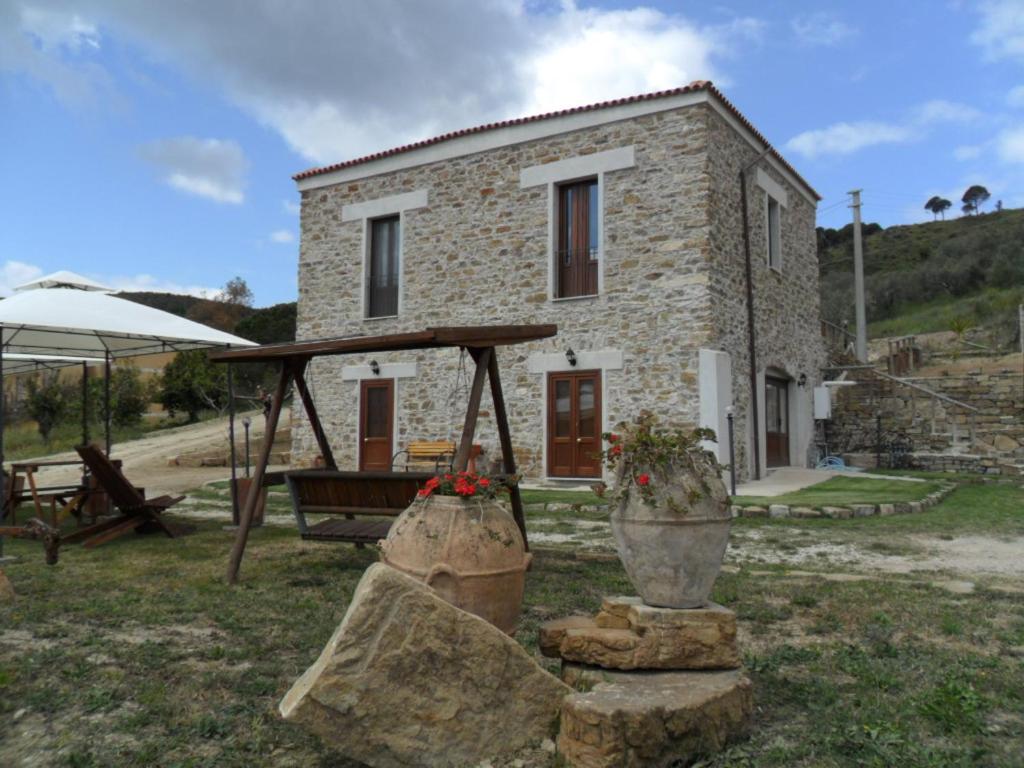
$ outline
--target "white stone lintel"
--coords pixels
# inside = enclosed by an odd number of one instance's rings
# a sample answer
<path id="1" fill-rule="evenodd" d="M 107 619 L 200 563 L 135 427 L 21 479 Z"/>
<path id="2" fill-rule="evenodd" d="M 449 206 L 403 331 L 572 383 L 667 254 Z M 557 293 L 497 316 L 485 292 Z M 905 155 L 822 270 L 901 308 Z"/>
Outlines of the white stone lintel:
<path id="1" fill-rule="evenodd" d="M 759 167 L 756 174 L 756 183 L 783 207 L 788 207 L 788 194 L 784 187 L 776 182 L 765 172 Z"/>
<path id="2" fill-rule="evenodd" d="M 343 366 L 341 377 L 343 381 L 357 381 L 376 378 L 385 379 L 412 378 L 417 375 L 418 364 L 414 362 L 407 362 L 403 363 L 386 363 L 380 364 L 379 374 L 374 374 L 369 365 Z"/>
<path id="3" fill-rule="evenodd" d="M 631 145 L 602 152 L 582 155 L 522 169 L 520 173 L 520 187 L 525 188 L 551 183 L 557 183 L 590 176 L 595 176 L 602 173 L 635 167 L 635 158 L 634 147 Z"/>
<path id="4" fill-rule="evenodd" d="M 589 352 L 575 352 L 577 361 L 575 366 L 569 364 L 564 352 L 552 353 L 535 353 L 529 356 L 527 360 L 528 372 L 536 374 L 581 370 L 599 369 L 604 370 L 620 370 L 623 366 L 623 355 L 621 350 L 611 349 Z"/>
<path id="5" fill-rule="evenodd" d="M 344 205 L 342 209 L 342 221 L 345 222 L 369 219 L 401 213 L 406 210 L 424 207 L 428 206 L 428 193 L 426 189 L 421 189 L 395 195 Z"/>

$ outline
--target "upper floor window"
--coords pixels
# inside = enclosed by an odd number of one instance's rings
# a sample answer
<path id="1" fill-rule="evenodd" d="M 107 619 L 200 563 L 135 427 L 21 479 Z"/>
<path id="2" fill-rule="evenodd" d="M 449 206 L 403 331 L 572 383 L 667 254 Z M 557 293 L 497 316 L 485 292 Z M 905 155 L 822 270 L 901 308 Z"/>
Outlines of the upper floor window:
<path id="1" fill-rule="evenodd" d="M 767 262 L 769 267 L 781 271 L 781 207 L 779 202 L 770 195 L 766 195 L 766 212 Z"/>
<path id="2" fill-rule="evenodd" d="M 567 298 L 598 294 L 599 242 L 598 179 L 558 185 L 558 221 L 555 280 L 555 298 Z"/>
<path id="3" fill-rule="evenodd" d="M 398 315 L 400 220 L 400 216 L 396 215 L 370 221 L 370 238 L 366 292 L 366 316 L 370 318 Z"/>

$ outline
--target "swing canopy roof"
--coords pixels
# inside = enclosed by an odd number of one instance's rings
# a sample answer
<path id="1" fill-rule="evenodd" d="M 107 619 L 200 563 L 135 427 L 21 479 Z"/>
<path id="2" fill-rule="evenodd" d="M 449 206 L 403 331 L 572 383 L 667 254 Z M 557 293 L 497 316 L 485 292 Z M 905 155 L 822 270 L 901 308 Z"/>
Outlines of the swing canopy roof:
<path id="1" fill-rule="evenodd" d="M 558 327 L 553 324 L 537 325 L 499 325 L 475 326 L 432 327 L 425 330 L 376 336 L 356 336 L 267 345 L 243 349 L 234 349 L 211 353 L 211 359 L 222 362 L 260 362 L 321 356 L 452 347 L 483 348 L 521 343 L 556 336 Z"/>
<path id="2" fill-rule="evenodd" d="M 19 291 L 0 302 L 0 324 L 4 357 L 9 353 L 35 355 L 104 357 L 108 352 L 113 358 L 199 348 L 235 346 L 252 347 L 253 342 L 151 307 L 114 296 L 102 290 L 71 282 L 72 273 L 61 273 L 60 287 L 34 287 Z"/>

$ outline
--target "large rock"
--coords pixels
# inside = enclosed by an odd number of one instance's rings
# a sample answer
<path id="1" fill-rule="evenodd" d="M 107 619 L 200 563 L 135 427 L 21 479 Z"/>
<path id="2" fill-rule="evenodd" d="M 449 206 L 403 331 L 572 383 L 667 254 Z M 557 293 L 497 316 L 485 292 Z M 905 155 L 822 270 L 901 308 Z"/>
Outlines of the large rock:
<path id="1" fill-rule="evenodd" d="M 721 750 L 729 741 L 745 732 L 753 707 L 751 682 L 740 670 L 695 672 L 616 672 L 565 663 L 562 677 L 572 684 L 588 690 L 565 698 L 557 747 L 568 763 L 576 768 L 656 768 L 664 766 L 689 764 L 694 758 Z"/>
<path id="2" fill-rule="evenodd" d="M 620 670 L 649 669 L 730 669 L 739 667 L 741 662 L 736 640 L 736 618 L 732 611 L 713 603 L 699 609 L 674 609 L 649 606 L 636 597 L 606 598 L 596 621 L 573 617 L 541 625 L 539 644 L 543 654 L 568 661 Z"/>
<path id="3" fill-rule="evenodd" d="M 306 727 L 342 753 L 376 768 L 416 766 L 469 766 L 553 735 L 561 702 L 571 689 L 539 667 L 520 645 L 486 621 L 450 605 L 422 583 L 381 563 L 368 568 L 356 589 L 346 615 L 318 659 L 293 686 L 279 706 L 283 718 Z"/>

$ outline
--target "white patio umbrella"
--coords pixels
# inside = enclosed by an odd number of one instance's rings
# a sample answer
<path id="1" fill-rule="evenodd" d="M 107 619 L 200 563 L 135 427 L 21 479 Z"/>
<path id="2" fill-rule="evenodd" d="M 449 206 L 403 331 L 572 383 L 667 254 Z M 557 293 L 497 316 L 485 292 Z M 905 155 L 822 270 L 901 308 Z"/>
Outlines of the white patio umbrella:
<path id="1" fill-rule="evenodd" d="M 63 271 L 20 285 L 13 296 L 0 301 L 0 375 L 4 372 L 6 356 L 13 355 L 103 358 L 106 369 L 106 445 L 108 456 L 110 451 L 109 394 L 109 367 L 112 359 L 132 356 L 193 349 L 256 346 L 253 342 L 165 312 L 111 295 L 108 288 L 74 273 Z M 3 462 L 3 399 L 0 397 L 0 467 Z M 0 474 L 0 498 L 3 498 L 3 480 Z"/>

